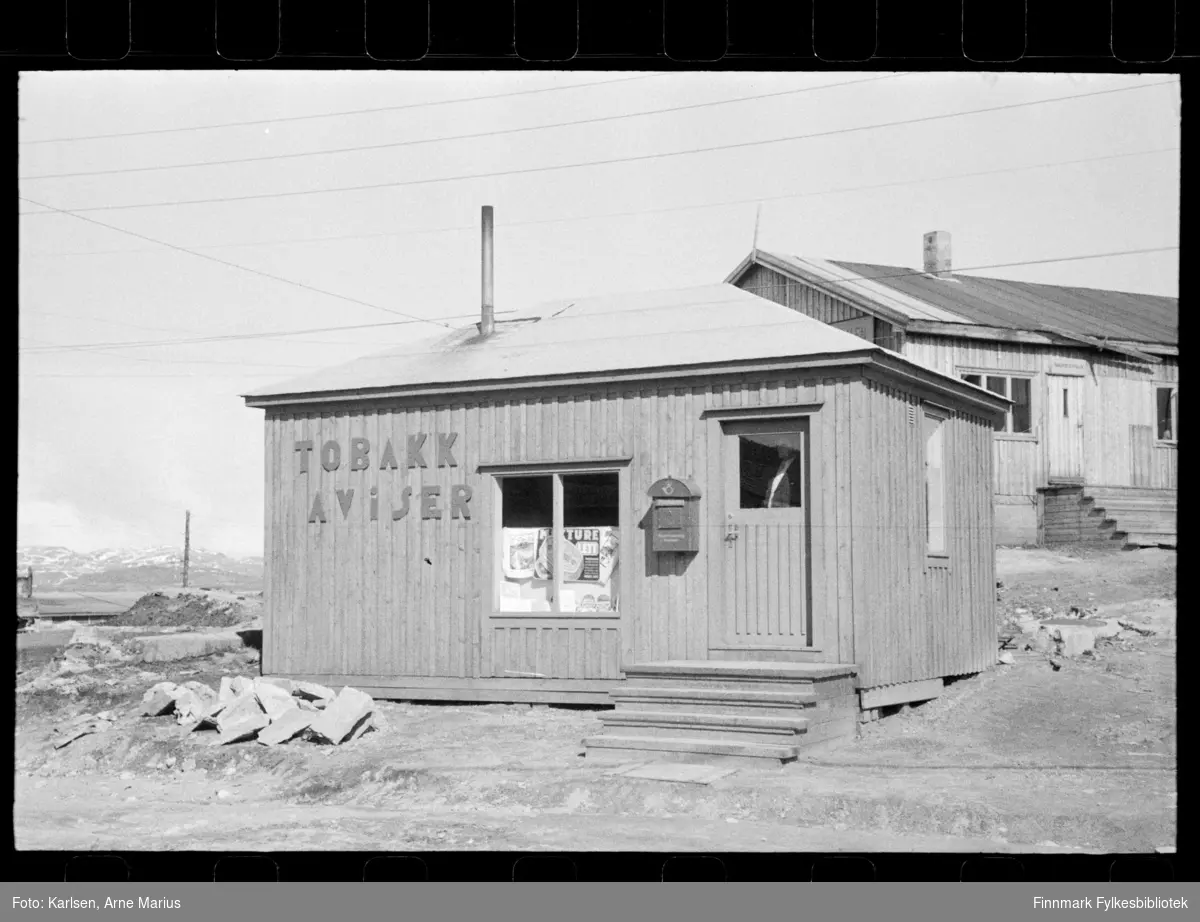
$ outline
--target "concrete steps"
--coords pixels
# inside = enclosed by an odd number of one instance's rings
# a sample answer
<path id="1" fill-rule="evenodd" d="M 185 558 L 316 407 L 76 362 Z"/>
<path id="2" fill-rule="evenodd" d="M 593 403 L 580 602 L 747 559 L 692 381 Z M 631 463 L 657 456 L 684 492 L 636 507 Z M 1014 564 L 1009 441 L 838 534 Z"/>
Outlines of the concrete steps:
<path id="1" fill-rule="evenodd" d="M 854 665 L 842 664 L 710 661 L 667 661 L 631 665 L 625 669 L 626 680 L 609 694 L 616 708 L 602 715 L 603 732 L 584 740 L 589 757 L 674 755 L 740 757 L 755 760 L 791 761 L 809 745 L 856 734 L 858 707 Z"/>

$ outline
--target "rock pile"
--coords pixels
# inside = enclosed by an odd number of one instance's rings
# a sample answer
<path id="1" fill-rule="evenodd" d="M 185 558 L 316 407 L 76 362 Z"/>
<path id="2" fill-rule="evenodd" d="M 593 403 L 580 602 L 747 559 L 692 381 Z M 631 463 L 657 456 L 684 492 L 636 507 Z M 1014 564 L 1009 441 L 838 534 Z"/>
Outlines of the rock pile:
<path id="1" fill-rule="evenodd" d="M 142 715 L 146 717 L 173 715 L 178 723 L 188 727 L 188 732 L 216 729 L 221 745 L 253 740 L 268 747 L 299 738 L 311 742 L 338 745 L 357 739 L 365 733 L 382 727 L 376 705 L 372 697 L 352 687 L 343 687 L 339 693 L 314 683 L 259 677 L 252 680 L 239 676 L 222 678 L 219 691 L 196 681 L 182 683 L 160 682 L 147 691 L 143 698 Z"/>

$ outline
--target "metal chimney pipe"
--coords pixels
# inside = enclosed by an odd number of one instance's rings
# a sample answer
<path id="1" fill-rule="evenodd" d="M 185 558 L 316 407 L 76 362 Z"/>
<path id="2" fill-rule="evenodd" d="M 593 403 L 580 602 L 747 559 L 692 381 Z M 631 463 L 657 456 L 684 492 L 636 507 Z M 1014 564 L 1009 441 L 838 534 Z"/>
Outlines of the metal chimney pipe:
<path id="1" fill-rule="evenodd" d="M 494 331 L 493 268 L 493 235 L 494 223 L 492 206 L 483 206 L 482 211 L 482 312 L 479 327 L 480 335 L 489 336 Z"/>

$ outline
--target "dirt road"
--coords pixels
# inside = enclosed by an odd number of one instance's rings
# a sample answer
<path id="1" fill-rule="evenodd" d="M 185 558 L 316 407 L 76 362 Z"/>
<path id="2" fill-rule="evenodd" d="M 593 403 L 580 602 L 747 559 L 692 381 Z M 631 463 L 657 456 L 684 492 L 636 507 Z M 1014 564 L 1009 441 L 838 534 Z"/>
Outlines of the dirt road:
<path id="1" fill-rule="evenodd" d="M 216 746 L 211 732 L 185 735 L 171 719 L 135 717 L 143 691 L 157 680 L 199 679 L 215 687 L 221 676 L 252 673 L 254 651 L 192 661 L 152 673 L 134 665 L 97 666 L 79 686 L 19 694 L 15 831 L 21 849 L 403 850 L 868 851 L 1149 851 L 1175 841 L 1175 640 L 1154 635 L 1099 646 L 1096 655 L 1063 661 L 1056 671 L 1042 654 L 1019 652 L 1015 663 L 954 683 L 935 701 L 865 726 L 860 739 L 792 765 L 741 769 L 707 785 L 629 779 L 583 757 L 579 740 L 598 729 L 597 713 L 587 709 L 518 705 L 380 704 L 387 728 L 334 749 L 299 742 L 271 749 L 254 743 Z M 1120 557 L 1122 580 L 1106 592 L 1098 576 L 1115 572 L 1118 562 L 1088 556 L 1048 555 L 1021 551 L 1005 563 L 1001 606 L 1027 605 L 1053 591 L 1103 604 L 1159 604 L 1174 587 L 1173 555 L 1146 551 Z M 75 712 L 116 711 L 115 727 L 54 750 L 52 726 Z"/>

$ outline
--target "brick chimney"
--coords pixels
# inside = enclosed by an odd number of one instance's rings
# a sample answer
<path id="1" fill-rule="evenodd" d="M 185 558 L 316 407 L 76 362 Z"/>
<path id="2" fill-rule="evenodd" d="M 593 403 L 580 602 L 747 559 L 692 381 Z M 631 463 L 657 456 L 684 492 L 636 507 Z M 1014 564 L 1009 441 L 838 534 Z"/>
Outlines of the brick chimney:
<path id="1" fill-rule="evenodd" d="M 950 233 L 943 231 L 934 231 L 925 234 L 923 238 L 924 268 L 925 273 L 941 277 L 949 277 L 951 270 L 951 242 Z"/>

